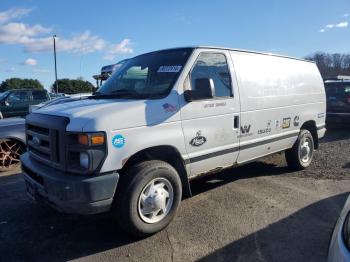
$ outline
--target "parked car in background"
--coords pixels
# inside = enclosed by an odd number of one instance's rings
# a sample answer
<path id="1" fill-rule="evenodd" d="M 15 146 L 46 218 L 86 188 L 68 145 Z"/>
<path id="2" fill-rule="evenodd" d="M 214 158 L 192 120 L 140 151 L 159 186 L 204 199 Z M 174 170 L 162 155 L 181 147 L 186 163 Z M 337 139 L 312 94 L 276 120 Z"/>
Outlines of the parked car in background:
<path id="1" fill-rule="evenodd" d="M 333 231 L 331 239 L 329 244 L 328 257 L 328 262 L 337 262 L 339 261 L 350 262 L 350 205 L 350 198 L 349 196 L 341 212 Z"/>
<path id="2" fill-rule="evenodd" d="M 47 90 L 43 89 L 17 89 L 15 90 L 10 90 L 5 92 L 1 94 L 0 99 L 0 119 L 10 117 L 15 117 L 19 116 L 21 117 L 27 115 L 29 112 L 29 106 L 32 105 L 38 104 L 42 102 L 50 100 Z"/>
<path id="3" fill-rule="evenodd" d="M 339 76 L 334 79 L 329 79 L 325 81 L 325 87 L 327 99 L 327 116 L 326 118 L 328 123 L 336 122 L 337 123 L 350 123 L 350 76 Z"/>
<path id="4" fill-rule="evenodd" d="M 9 118 L 7 119 L 2 119 L 0 122 L 0 171 L 7 171 L 15 168 L 20 165 L 20 156 L 25 150 L 26 139 L 25 138 L 25 118 Z"/>
<path id="5" fill-rule="evenodd" d="M 67 95 L 59 97 L 56 98 L 39 104 L 33 105 L 30 106 L 29 111 L 32 112 L 35 110 L 42 108 L 42 107 L 54 105 L 63 103 L 75 101 L 79 100 L 84 99 L 92 95 L 91 93 L 81 93 L 79 94 Z"/>

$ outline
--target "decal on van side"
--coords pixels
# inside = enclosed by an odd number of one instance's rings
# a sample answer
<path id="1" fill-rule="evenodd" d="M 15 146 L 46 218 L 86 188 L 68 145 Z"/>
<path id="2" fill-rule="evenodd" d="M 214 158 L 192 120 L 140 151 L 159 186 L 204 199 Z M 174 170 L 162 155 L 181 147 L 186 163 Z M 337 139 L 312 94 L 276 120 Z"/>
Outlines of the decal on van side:
<path id="1" fill-rule="evenodd" d="M 299 125 L 300 119 L 298 115 L 294 117 L 293 123 L 294 127 L 300 126 Z"/>
<path id="2" fill-rule="evenodd" d="M 125 139 L 122 135 L 119 134 L 115 135 L 112 139 L 112 145 L 117 148 L 122 148 L 125 144 Z"/>
<path id="3" fill-rule="evenodd" d="M 283 118 L 282 127 L 282 129 L 285 129 L 290 127 L 291 118 L 289 117 L 287 118 Z"/>
<path id="4" fill-rule="evenodd" d="M 201 135 L 201 131 L 199 131 L 201 130 L 197 131 L 196 135 L 197 136 L 192 139 L 191 138 L 190 145 L 195 146 L 197 147 L 202 145 L 207 141 L 206 137 L 205 137 Z"/>

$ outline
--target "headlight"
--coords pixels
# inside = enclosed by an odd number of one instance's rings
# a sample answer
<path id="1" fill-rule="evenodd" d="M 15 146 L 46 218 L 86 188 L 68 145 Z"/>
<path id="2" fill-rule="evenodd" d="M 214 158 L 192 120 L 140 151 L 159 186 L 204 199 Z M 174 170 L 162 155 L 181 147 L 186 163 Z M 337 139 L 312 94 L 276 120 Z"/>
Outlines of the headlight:
<path id="1" fill-rule="evenodd" d="M 87 169 L 89 168 L 89 157 L 87 153 L 82 153 L 84 152 L 80 153 L 80 166 Z"/>
<path id="2" fill-rule="evenodd" d="M 78 135 L 78 140 L 79 144 L 87 146 L 91 145 L 95 146 L 99 145 L 103 145 L 105 142 L 105 134 L 101 132 L 102 133 L 95 133 L 89 134 L 83 133 Z"/>

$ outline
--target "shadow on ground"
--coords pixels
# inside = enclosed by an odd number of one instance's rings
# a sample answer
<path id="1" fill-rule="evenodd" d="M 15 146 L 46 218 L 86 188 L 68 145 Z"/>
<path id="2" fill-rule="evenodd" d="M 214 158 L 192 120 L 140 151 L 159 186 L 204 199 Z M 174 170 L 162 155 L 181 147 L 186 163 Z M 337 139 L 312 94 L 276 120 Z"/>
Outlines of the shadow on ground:
<path id="1" fill-rule="evenodd" d="M 327 124 L 326 128 L 327 128 L 326 134 L 325 137 L 320 140 L 320 143 L 323 143 L 335 141 L 342 140 L 350 139 L 350 125 L 332 124 Z"/>
<path id="2" fill-rule="evenodd" d="M 209 261 L 267 261 L 271 262 L 276 261 L 327 261 L 328 243 L 335 223 L 348 195 L 349 194 L 342 194 L 325 199 L 308 206 L 293 214 L 256 232 L 229 244 L 198 260 L 202 262 Z"/>

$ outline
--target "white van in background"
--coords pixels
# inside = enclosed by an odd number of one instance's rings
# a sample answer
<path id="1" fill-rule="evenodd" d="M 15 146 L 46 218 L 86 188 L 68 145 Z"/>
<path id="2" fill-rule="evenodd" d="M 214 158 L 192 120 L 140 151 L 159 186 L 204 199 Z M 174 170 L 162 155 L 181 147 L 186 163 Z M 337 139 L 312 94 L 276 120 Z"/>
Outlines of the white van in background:
<path id="1" fill-rule="evenodd" d="M 51 106 L 37 110 L 26 118 L 28 150 L 22 157 L 22 167 L 29 195 L 37 199 L 43 199 L 58 209 L 68 213 L 91 214 L 112 211 L 124 229 L 137 236 L 152 234 L 166 227 L 174 217 L 183 195 L 191 195 L 189 180 L 199 175 L 242 164 L 273 153 L 285 151 L 288 164 L 293 169 L 303 169 L 310 165 L 319 140 L 325 133 L 325 121 L 326 103 L 323 81 L 315 64 L 307 61 L 276 55 L 224 48 L 204 47 L 190 47 L 164 50 L 145 54 L 129 59 L 117 70 L 93 96 L 83 100 Z"/>

